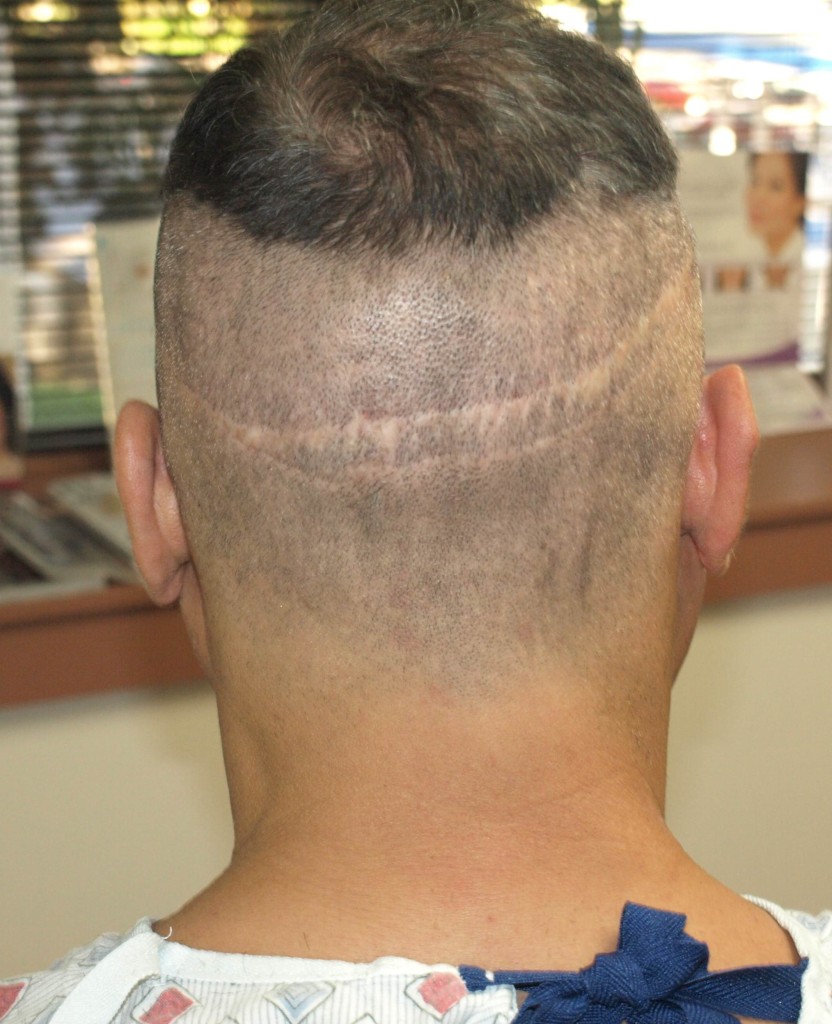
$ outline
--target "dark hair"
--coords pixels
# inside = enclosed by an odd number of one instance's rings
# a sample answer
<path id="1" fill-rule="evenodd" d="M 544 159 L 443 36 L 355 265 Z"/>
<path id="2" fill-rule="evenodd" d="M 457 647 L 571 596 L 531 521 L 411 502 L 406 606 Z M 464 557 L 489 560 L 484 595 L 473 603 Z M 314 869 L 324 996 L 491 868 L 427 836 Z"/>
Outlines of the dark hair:
<path id="1" fill-rule="evenodd" d="M 16 450 L 17 440 L 16 406 L 15 395 L 10 382 L 7 378 L 4 367 L 0 364 L 0 413 L 5 416 L 6 426 L 6 446 L 11 450 Z"/>
<path id="2" fill-rule="evenodd" d="M 252 236 L 267 240 L 392 251 L 426 238 L 500 244 L 577 193 L 630 197 L 657 194 L 670 199 L 675 186 L 676 154 L 630 67 L 597 44 L 559 29 L 518 0 L 326 0 L 318 12 L 297 22 L 282 38 L 269 36 L 240 51 L 204 84 L 189 106 L 174 141 L 163 189 L 167 199 L 186 194 L 236 218 Z"/>
<path id="3" fill-rule="evenodd" d="M 809 154 L 804 152 L 789 151 L 786 155 L 788 156 L 797 190 L 801 196 L 805 197 L 806 193 L 807 175 L 808 170 Z"/>

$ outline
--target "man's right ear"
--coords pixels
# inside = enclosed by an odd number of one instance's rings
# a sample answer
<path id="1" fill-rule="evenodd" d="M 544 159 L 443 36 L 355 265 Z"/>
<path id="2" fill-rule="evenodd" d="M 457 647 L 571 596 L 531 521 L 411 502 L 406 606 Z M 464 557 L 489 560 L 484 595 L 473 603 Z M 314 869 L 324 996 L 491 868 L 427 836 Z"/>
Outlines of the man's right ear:
<path id="1" fill-rule="evenodd" d="M 158 604 L 167 605 L 178 601 L 182 591 L 184 571 L 190 560 L 190 555 L 176 495 L 162 449 L 159 415 L 157 410 L 144 402 L 130 401 L 122 409 L 117 422 L 114 451 L 115 473 L 118 490 L 127 520 L 136 563 L 150 597 Z"/>

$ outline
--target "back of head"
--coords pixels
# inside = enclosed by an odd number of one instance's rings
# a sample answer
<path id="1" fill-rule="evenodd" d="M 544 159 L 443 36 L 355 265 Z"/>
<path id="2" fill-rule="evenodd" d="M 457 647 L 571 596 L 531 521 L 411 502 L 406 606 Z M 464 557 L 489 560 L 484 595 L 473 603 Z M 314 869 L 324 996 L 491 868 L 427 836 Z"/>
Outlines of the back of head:
<path id="1" fill-rule="evenodd" d="M 494 680 L 522 658 L 554 656 L 574 663 L 621 643 L 623 615 L 643 619 L 667 589 L 662 575 L 678 533 L 679 494 L 696 419 L 701 369 L 701 329 L 692 243 L 675 199 L 675 154 L 629 67 L 596 45 L 560 30 L 517 0 L 327 0 L 316 15 L 237 54 L 203 86 L 186 114 L 171 152 L 157 271 L 158 372 L 164 441 L 212 622 L 248 627 L 261 645 L 291 635 L 328 637 L 392 679 L 414 674 L 461 688 Z"/>

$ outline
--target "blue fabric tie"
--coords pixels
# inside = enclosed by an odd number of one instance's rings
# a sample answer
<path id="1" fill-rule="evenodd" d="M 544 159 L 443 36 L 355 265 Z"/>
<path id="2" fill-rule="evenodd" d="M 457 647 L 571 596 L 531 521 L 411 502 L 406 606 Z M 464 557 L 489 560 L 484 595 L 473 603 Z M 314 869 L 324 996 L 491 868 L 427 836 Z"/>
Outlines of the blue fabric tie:
<path id="1" fill-rule="evenodd" d="M 686 916 L 629 903 L 622 913 L 618 949 L 612 953 L 598 955 L 592 965 L 578 972 L 487 972 L 475 967 L 462 966 L 459 972 L 470 993 L 480 991 L 491 985 L 512 985 L 529 991 L 514 1024 L 681 1024 L 736 1024 L 736 1015 L 777 1022 L 797 1022 L 801 1006 L 801 980 L 808 961 L 795 965 L 756 967 L 708 973 L 709 947 L 684 933 Z"/>

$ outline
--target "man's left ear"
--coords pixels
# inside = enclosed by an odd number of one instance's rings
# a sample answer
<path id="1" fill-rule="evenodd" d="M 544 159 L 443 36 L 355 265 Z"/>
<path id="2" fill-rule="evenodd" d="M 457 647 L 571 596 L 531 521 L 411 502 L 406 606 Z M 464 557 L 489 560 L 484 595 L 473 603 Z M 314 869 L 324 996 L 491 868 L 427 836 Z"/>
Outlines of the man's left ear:
<path id="1" fill-rule="evenodd" d="M 116 482 L 128 524 L 135 560 L 149 595 L 157 604 L 166 605 L 176 602 L 181 595 L 185 568 L 191 560 L 177 499 L 162 449 L 159 415 L 157 410 L 143 402 L 131 401 L 126 404 L 120 413 L 116 430 L 114 452 Z"/>
<path id="2" fill-rule="evenodd" d="M 726 366 L 704 380 L 699 424 L 688 467 L 682 509 L 682 532 L 693 540 L 701 565 L 711 573 L 719 573 L 726 569 L 745 520 L 752 461 L 759 439 L 757 424 L 744 374 L 738 366 Z"/>

